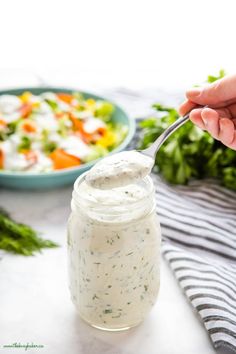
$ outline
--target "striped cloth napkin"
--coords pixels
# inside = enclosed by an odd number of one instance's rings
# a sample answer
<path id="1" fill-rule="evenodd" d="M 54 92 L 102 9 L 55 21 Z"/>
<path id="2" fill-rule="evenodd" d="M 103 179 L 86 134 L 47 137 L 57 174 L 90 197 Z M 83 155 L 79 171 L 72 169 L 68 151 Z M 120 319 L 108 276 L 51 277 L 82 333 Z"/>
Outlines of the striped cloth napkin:
<path id="1" fill-rule="evenodd" d="M 236 193 L 220 186 L 213 180 L 194 181 L 187 186 L 173 186 L 164 182 L 159 176 L 152 174 L 156 189 L 157 213 L 161 222 L 163 241 L 162 251 L 186 296 L 199 316 L 209 334 L 215 348 L 219 353 L 236 353 Z M 146 95 L 119 89 L 112 94 L 111 98 L 119 102 L 132 114 L 135 106 L 139 103 L 139 109 L 143 114 L 150 104 L 157 101 L 166 104 L 176 104 L 177 100 L 169 95 L 168 100 L 164 99 L 167 95 L 161 91 L 161 100 L 159 91 L 150 92 Z M 129 147 L 131 149 L 135 148 L 140 137 L 140 131 L 138 128 L 135 136 Z M 152 112 L 147 112 L 146 116 Z"/>
<path id="2" fill-rule="evenodd" d="M 181 287 L 194 308 L 198 312 L 203 323 L 209 334 L 215 348 L 222 352 L 236 352 L 236 222 L 236 193 L 221 187 L 214 181 L 196 181 L 187 186 L 171 186 L 166 184 L 157 176 L 153 176 L 156 186 L 156 192 L 157 210 L 161 223 L 164 242 L 162 252 L 169 263 Z"/>

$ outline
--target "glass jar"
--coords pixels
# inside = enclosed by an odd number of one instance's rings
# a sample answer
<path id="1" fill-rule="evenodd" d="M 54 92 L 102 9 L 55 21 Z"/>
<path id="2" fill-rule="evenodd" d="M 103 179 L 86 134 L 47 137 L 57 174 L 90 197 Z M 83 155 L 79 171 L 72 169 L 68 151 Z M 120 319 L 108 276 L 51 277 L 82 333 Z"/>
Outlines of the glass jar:
<path id="1" fill-rule="evenodd" d="M 159 291 L 160 267 L 160 245 L 161 233 L 155 210 L 154 188 L 151 178 L 147 177 L 135 184 L 109 190 L 100 190 L 89 186 L 85 181 L 85 173 L 75 181 L 71 206 L 72 211 L 68 224 L 68 245 L 70 290 L 72 300 L 83 320 L 97 328 L 114 331 L 123 330 L 136 326 L 143 320 L 154 304 Z"/>

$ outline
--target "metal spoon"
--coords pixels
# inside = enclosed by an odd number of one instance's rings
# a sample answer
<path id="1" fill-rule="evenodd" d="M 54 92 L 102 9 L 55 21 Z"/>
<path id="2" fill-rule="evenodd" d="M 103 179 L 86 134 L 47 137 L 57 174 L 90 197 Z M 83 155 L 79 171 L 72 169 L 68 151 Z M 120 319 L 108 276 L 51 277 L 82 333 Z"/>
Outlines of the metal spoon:
<path id="1" fill-rule="evenodd" d="M 181 126 L 186 122 L 189 120 L 189 116 L 190 112 L 184 116 L 179 118 L 164 131 L 148 148 L 141 150 L 139 150 L 139 152 L 152 158 L 155 159 L 156 154 L 162 145 L 169 137 L 171 135 Z"/>
<path id="2" fill-rule="evenodd" d="M 169 137 L 171 135 L 181 126 L 186 122 L 189 120 L 190 111 L 184 116 L 179 118 L 164 131 L 148 148 L 139 151 L 139 152 L 154 159 L 158 151 L 162 145 Z M 205 106 L 201 108 L 208 108 L 208 105 Z"/>

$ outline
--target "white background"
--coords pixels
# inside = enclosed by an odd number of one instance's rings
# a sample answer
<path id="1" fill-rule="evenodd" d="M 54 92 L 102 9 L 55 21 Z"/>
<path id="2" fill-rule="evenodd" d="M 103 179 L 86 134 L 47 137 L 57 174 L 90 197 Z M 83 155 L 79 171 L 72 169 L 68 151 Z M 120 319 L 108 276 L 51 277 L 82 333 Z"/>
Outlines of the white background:
<path id="1" fill-rule="evenodd" d="M 170 89 L 184 89 L 198 82 L 202 82 L 209 73 L 213 74 L 223 67 L 230 73 L 235 72 L 236 54 L 235 26 L 236 4 L 234 0 L 201 0 L 195 1 L 185 0 L 67 0 L 2 0 L 0 4 L 0 34 L 1 38 L 0 63 L 0 84 L 14 86 L 24 83 L 35 83 L 30 74 L 37 72 L 52 84 L 64 84 L 92 90 L 96 87 L 124 86 L 132 88 L 163 87 Z M 24 82 L 22 78 L 28 76 Z"/>

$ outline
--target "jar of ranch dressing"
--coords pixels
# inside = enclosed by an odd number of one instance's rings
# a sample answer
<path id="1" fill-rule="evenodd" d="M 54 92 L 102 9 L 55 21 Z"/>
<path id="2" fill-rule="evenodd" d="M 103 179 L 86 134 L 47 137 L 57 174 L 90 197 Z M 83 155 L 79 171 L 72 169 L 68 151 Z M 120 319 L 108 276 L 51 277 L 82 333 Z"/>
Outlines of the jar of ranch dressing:
<path id="1" fill-rule="evenodd" d="M 83 174 L 75 181 L 72 202 L 72 211 L 68 224 L 69 273 L 71 298 L 82 319 L 94 327 L 105 330 L 116 331 L 128 329 L 141 323 L 156 301 L 159 289 L 160 267 L 160 245 L 161 233 L 155 210 L 154 188 L 151 178 L 147 176 L 137 179 L 126 180 L 125 185 L 111 186 L 107 189 L 94 187 L 86 179 L 87 174 Z"/>

